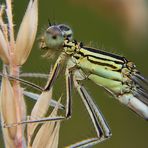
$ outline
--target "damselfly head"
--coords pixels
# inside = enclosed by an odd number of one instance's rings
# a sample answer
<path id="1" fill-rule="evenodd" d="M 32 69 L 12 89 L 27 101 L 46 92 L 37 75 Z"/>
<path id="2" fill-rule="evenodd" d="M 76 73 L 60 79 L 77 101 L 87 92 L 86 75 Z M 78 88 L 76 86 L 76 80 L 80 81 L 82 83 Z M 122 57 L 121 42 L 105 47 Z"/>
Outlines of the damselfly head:
<path id="1" fill-rule="evenodd" d="M 73 33 L 70 27 L 64 24 L 60 24 L 56 25 L 53 25 L 49 26 L 43 34 L 40 39 L 40 48 L 43 49 L 47 49 L 45 50 L 52 49 L 60 49 L 64 43 L 64 40 L 67 39 L 70 41 L 72 40 L 73 34 Z"/>

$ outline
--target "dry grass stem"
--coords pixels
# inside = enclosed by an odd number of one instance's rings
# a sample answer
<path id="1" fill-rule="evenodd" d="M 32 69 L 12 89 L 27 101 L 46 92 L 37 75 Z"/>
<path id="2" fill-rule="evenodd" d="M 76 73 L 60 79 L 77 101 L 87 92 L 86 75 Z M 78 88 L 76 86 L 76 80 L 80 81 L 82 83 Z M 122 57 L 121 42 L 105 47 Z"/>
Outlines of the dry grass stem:
<path id="1" fill-rule="evenodd" d="M 5 71 L 5 64 L 7 64 L 7 68 L 8 74 L 12 75 L 15 77 L 19 78 L 20 66 L 21 65 L 26 61 L 28 57 L 35 39 L 36 34 L 37 30 L 38 16 L 38 0 L 30 0 L 28 7 L 23 20 L 20 27 L 19 32 L 17 36 L 17 41 L 15 41 L 14 31 L 14 27 L 12 9 L 12 0 L 6 0 L 6 8 L 2 5 L 0 8 L 0 57 L 4 64 L 4 68 L 3 71 Z M 18 81 L 12 81 L 12 86 L 7 78 L 3 78 L 3 80 L 1 88 L 1 108 L 2 122 L 6 124 L 10 124 L 19 122 L 26 119 L 26 108 L 22 92 L 22 90 Z M 11 128 L 5 129 L 3 129 L 3 135 L 6 147 L 12 147 L 14 143 L 14 147 L 21 148 L 25 146 L 24 135 L 24 126 L 20 125 L 19 126 Z M 7 21 L 5 24 L 5 20 L 3 15 L 6 15 Z M 17 47 L 16 49 L 16 45 L 17 43 Z"/>
<path id="2" fill-rule="evenodd" d="M 26 126 L 22 124 L 16 124 L 29 119 L 26 119 L 26 107 L 23 94 L 23 90 L 20 85 L 20 81 L 14 80 L 10 83 L 9 79 L 7 77 L 3 77 L 2 80 L 0 96 L 0 107 L 2 126 L 3 136 L 5 143 L 5 148 L 23 148 L 27 147 L 25 143 L 28 143 L 28 148 L 30 147 L 34 148 L 38 147 L 53 148 L 57 148 L 58 146 L 59 135 L 60 123 L 59 121 L 46 122 L 42 124 L 36 123 L 28 124 L 27 129 L 27 137 L 25 137 L 25 130 Z M 30 0 L 26 11 L 21 23 L 16 39 L 15 38 L 12 8 L 12 0 L 6 0 L 6 8 L 2 4 L 0 7 L 0 57 L 3 62 L 3 71 L 5 75 L 12 75 L 15 77 L 19 78 L 20 74 L 20 68 L 26 61 L 30 53 L 36 36 L 38 23 L 38 0 Z M 42 92 L 34 106 L 30 115 L 29 120 L 35 120 L 45 118 L 48 111 L 52 96 L 52 88 L 50 91 L 46 91 Z M 58 109 L 60 105 L 60 100 L 59 100 L 49 117 L 56 117 L 57 115 Z M 6 15 L 7 23 L 3 20 L 5 20 L 3 15 Z M 9 126 L 9 128 L 4 128 L 2 125 Z M 36 131 L 39 124 L 42 126 Z M 10 126 L 15 125 L 17 126 Z"/>

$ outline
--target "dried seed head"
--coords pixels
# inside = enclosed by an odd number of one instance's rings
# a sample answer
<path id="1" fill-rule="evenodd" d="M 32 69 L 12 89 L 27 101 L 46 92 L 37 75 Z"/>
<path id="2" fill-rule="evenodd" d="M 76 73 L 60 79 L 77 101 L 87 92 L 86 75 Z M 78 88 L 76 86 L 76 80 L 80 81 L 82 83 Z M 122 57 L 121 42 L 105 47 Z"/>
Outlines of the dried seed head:
<path id="1" fill-rule="evenodd" d="M 31 113 L 31 117 L 34 118 L 40 118 L 44 116 L 45 116 L 46 113 L 49 107 L 49 101 L 51 101 L 52 95 L 52 89 L 51 91 L 47 91 L 43 92 L 42 93 L 38 99 Z"/>
<path id="2" fill-rule="evenodd" d="M 46 124 L 42 125 L 42 126 L 38 132 L 32 146 L 32 148 L 40 148 L 41 144 L 43 147 L 52 148 L 58 148 L 59 135 L 60 123 L 59 121 L 55 122 L 51 121 L 53 122 L 44 123 Z"/>
<path id="3" fill-rule="evenodd" d="M 58 147 L 59 135 L 60 125 L 60 121 L 56 121 L 48 122 L 48 121 L 44 124 L 43 124 L 39 131 L 37 133 L 35 138 L 33 142 L 32 148 L 36 148 L 38 146 L 39 148 L 41 144 L 42 146 L 43 147 L 57 148 Z M 50 117 L 56 117 L 57 115 L 58 109 L 59 103 L 60 105 L 61 98 L 60 98 L 57 105 L 56 106 L 52 112 L 49 116 Z"/>
<path id="4" fill-rule="evenodd" d="M 43 92 L 38 99 L 31 113 L 31 115 L 30 120 L 34 120 L 43 118 L 46 114 L 48 110 L 49 106 L 49 101 L 51 101 L 52 95 L 52 89 L 51 91 Z M 30 129 L 28 134 L 30 139 L 31 137 L 32 139 L 32 136 L 35 130 L 39 123 L 34 123 L 29 125 L 29 129 Z"/>
<path id="5" fill-rule="evenodd" d="M 27 9 L 21 24 L 19 30 L 16 41 L 15 59 L 15 63 L 16 65 L 20 65 L 24 64 L 28 57 L 31 51 L 31 49 L 33 45 L 35 38 L 37 30 L 38 20 L 38 0 L 30 0 L 30 2 Z"/>

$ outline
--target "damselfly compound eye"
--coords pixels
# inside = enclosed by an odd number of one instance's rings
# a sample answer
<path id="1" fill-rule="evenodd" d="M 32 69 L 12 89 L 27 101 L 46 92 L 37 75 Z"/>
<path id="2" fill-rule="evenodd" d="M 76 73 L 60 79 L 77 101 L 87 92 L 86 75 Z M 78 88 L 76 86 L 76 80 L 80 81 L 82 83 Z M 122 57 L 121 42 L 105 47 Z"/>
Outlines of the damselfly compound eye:
<path id="1" fill-rule="evenodd" d="M 53 48 L 51 49 L 56 49 L 61 47 L 62 46 L 64 42 L 64 38 L 60 29 L 56 26 L 52 26 L 48 28 L 45 32 L 43 36 L 45 44 L 46 47 L 50 49 Z"/>
<path id="2" fill-rule="evenodd" d="M 59 24 L 58 27 L 59 27 L 61 31 L 63 36 L 69 40 L 71 41 L 73 37 L 73 33 L 71 28 L 67 25 L 63 24 Z"/>
<path id="3" fill-rule="evenodd" d="M 51 37 L 54 39 L 57 39 L 57 36 L 55 35 Z"/>

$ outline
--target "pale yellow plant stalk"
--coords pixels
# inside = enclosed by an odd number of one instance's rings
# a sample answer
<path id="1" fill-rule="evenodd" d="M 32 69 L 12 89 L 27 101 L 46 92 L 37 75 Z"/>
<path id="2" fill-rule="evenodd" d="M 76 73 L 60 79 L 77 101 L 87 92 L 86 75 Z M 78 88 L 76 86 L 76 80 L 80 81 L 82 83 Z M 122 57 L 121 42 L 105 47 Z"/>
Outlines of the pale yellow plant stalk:
<path id="1" fill-rule="evenodd" d="M 45 148 L 58 148 L 59 135 L 60 123 L 59 121 L 55 121 L 51 122 L 47 122 L 41 127 L 36 136 L 32 145 L 32 148 L 40 148 L 40 146 L 44 147 Z M 52 116 L 56 116 L 57 114 L 57 109 L 53 109 L 56 111 L 54 112 L 50 115 L 50 117 Z"/>
<path id="2" fill-rule="evenodd" d="M 30 147 L 32 148 L 44 146 L 46 148 L 57 148 L 58 146 L 59 133 L 60 123 L 59 121 L 47 122 L 41 126 L 41 127 L 36 134 L 36 127 L 40 124 L 38 123 L 28 124 L 27 137 L 24 136 L 25 128 L 26 126 L 22 124 L 14 124 L 19 123 L 26 120 L 31 120 L 44 118 L 47 113 L 49 107 L 49 103 L 52 97 L 52 90 L 41 93 L 31 113 L 31 116 L 27 119 L 26 116 L 26 108 L 23 95 L 23 90 L 20 85 L 20 81 L 14 80 L 11 84 L 7 75 L 11 75 L 15 77 L 19 78 L 20 71 L 20 67 L 26 62 L 29 55 L 31 51 L 36 35 L 38 23 L 38 0 L 30 0 L 29 4 L 26 11 L 21 23 L 18 33 L 15 40 L 14 31 L 14 27 L 11 0 L 6 0 L 6 4 L 7 10 L 4 5 L 1 5 L 0 10 L 0 57 L 3 62 L 3 74 L 6 76 L 2 78 L 2 82 L 0 96 L 0 107 L 2 126 L 3 136 L 5 143 L 5 148 L 21 148 Z M 59 104 L 57 102 L 57 106 L 54 109 L 50 116 L 56 116 L 57 114 Z M 3 15 L 6 15 L 8 21 L 5 23 L 3 19 Z M 4 124 L 7 127 L 8 124 L 10 128 L 4 128 Z M 44 136 L 46 132 L 46 138 L 42 139 Z M 34 138 L 31 136 L 35 134 Z"/>

